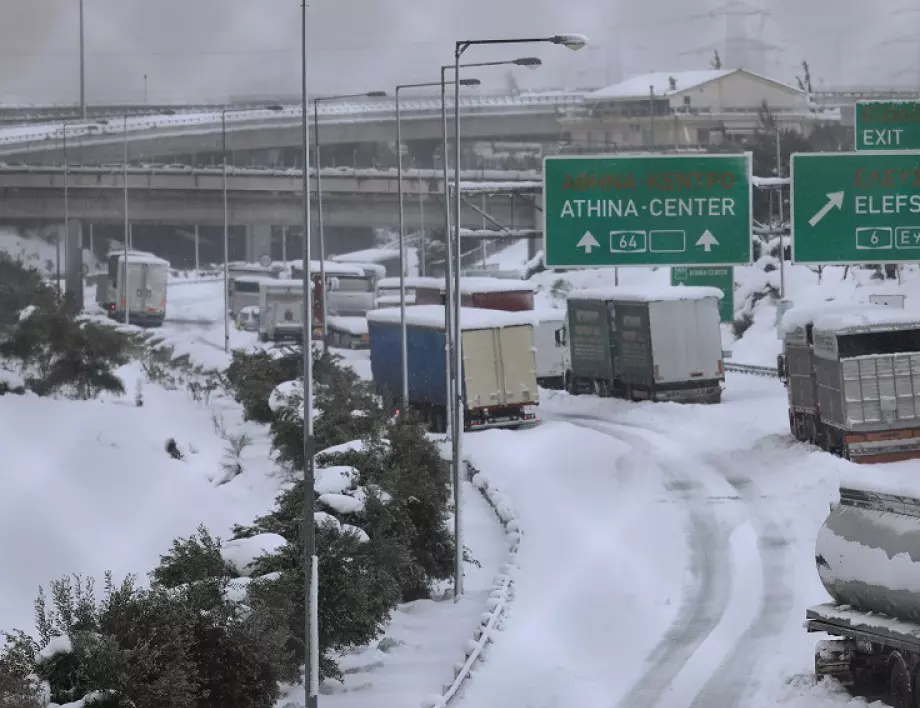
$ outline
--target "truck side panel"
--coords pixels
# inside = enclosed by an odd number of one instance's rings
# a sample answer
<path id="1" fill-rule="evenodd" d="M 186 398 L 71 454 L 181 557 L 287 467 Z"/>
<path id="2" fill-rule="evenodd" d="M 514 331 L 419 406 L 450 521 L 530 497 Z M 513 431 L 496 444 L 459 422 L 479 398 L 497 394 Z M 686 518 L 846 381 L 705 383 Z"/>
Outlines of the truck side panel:
<path id="1" fill-rule="evenodd" d="M 414 403 L 441 406 L 446 405 L 445 376 L 444 333 L 435 329 L 416 327 L 407 327 L 407 348 L 410 400 Z M 380 393 L 388 392 L 390 396 L 398 397 L 402 389 L 401 360 L 401 332 L 398 325 L 368 322 L 371 368 L 375 389 Z"/>
<path id="2" fill-rule="evenodd" d="M 569 299 L 568 304 L 568 336 L 572 375 L 577 378 L 612 380 L 614 373 L 613 369 L 610 314 L 606 302 Z"/>
<path id="3" fill-rule="evenodd" d="M 502 405 L 531 405 L 537 403 L 538 396 L 533 328 L 529 324 L 496 329 L 495 333 L 499 346 L 499 358 L 502 386 Z"/>
<path id="4" fill-rule="evenodd" d="M 613 330 L 614 352 L 614 366 L 617 377 L 625 383 L 651 386 L 654 382 L 652 339 L 650 324 L 650 304 L 628 302 L 613 304 L 615 325 Z"/>
<path id="5" fill-rule="evenodd" d="M 719 367 L 722 358 L 721 335 L 718 302 L 714 297 L 698 300 L 657 301 L 649 304 L 649 313 L 655 380 L 658 385 L 694 381 L 709 381 L 721 378 Z"/>
<path id="6" fill-rule="evenodd" d="M 470 294 L 464 294 L 461 299 L 463 306 L 508 311 L 522 311 L 534 309 L 534 295 L 531 290 L 517 292 L 511 291 L 482 292 Z"/>
<path id="7" fill-rule="evenodd" d="M 920 353 L 899 353 L 856 357 L 842 360 L 841 365 L 844 390 L 845 418 L 849 428 L 864 425 L 901 427 L 917 425 L 920 417 Z"/>

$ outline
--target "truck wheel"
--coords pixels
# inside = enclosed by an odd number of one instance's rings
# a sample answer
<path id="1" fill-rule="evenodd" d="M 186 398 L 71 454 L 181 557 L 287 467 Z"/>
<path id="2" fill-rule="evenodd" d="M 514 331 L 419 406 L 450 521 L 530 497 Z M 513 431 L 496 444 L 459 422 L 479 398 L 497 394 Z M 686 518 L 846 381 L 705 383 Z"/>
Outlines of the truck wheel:
<path id="1" fill-rule="evenodd" d="M 893 708 L 915 708 L 914 696 L 912 695 L 910 678 L 904 661 L 898 652 L 894 652 L 890 661 L 891 666 L 889 676 L 888 701 Z"/>

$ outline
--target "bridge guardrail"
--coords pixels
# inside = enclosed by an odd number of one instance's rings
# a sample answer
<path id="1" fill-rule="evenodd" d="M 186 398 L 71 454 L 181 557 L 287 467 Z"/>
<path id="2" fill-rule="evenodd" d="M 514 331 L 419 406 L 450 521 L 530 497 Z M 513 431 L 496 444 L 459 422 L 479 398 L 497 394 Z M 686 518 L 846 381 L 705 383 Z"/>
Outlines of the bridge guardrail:
<path id="1" fill-rule="evenodd" d="M 778 370 L 773 367 L 743 364 L 731 362 L 724 362 L 724 370 L 732 372 L 758 376 L 778 378 Z"/>

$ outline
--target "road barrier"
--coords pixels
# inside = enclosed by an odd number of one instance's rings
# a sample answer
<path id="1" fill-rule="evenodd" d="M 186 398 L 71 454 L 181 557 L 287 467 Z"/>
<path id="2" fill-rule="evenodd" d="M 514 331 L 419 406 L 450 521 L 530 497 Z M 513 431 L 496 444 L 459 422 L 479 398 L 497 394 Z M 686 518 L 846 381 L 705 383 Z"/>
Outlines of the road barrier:
<path id="1" fill-rule="evenodd" d="M 499 519 L 505 531 L 509 546 L 509 558 L 495 578 L 488 602 L 488 611 L 481 615 L 480 624 L 464 647 L 465 660 L 454 665 L 454 680 L 442 688 L 441 694 L 424 699 L 421 703 L 421 708 L 445 708 L 456 696 L 466 680 L 472 676 L 474 664 L 478 661 L 483 661 L 486 645 L 492 641 L 494 633 L 501 629 L 501 624 L 513 596 L 514 584 L 513 577 L 518 568 L 516 558 L 522 534 L 518 521 L 506 497 L 492 485 L 484 474 L 468 462 L 466 462 L 467 475 L 473 486 L 477 488 Z"/>

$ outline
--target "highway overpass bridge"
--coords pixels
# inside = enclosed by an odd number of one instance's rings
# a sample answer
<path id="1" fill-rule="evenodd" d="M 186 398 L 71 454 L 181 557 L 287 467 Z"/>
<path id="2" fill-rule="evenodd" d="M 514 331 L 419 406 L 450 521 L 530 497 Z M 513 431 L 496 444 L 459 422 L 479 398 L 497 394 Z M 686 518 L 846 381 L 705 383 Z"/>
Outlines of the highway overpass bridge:
<path id="1" fill-rule="evenodd" d="M 123 161 L 124 137 L 128 137 L 130 161 L 162 162 L 180 155 L 213 155 L 222 151 L 222 115 L 219 110 L 196 113 L 181 112 L 174 115 L 109 116 L 98 120 L 28 124 L 0 128 L 0 159 L 7 162 L 62 163 L 65 131 L 70 163 L 99 164 Z M 560 136 L 559 116 L 582 110 L 582 93 L 549 92 L 517 95 L 462 95 L 460 101 L 463 138 L 472 139 L 558 140 Z M 357 102 L 324 102 L 319 105 L 321 143 L 330 149 L 339 144 L 380 143 L 395 141 L 395 103 L 393 98 L 367 99 Z M 278 106 L 253 110 L 235 109 L 225 116 L 228 149 L 234 151 L 279 150 L 302 144 L 302 114 L 299 106 Z M 437 145 L 443 133 L 439 98 L 401 98 L 400 109 L 404 142 L 427 141 Z"/>
<path id="2" fill-rule="evenodd" d="M 218 225 L 224 224 L 222 168 L 128 167 L 127 174 L 129 220 L 136 223 Z M 538 206 L 542 190 L 541 175 L 536 172 L 485 171 L 461 172 L 462 227 L 473 229 L 504 227 L 534 228 L 539 220 Z M 327 168 L 321 169 L 324 223 L 331 227 L 398 227 L 398 184 L 395 171 Z M 243 169 L 231 168 L 227 174 L 227 196 L 229 223 L 239 225 L 302 225 L 302 170 Z M 0 166 L 0 219 L 7 222 L 64 221 L 64 167 L 20 166 Z M 125 171 L 120 167 L 70 167 L 66 173 L 68 217 L 98 223 L 124 221 Z M 444 188 L 439 170 L 405 170 L 403 178 L 404 220 L 408 229 L 420 228 L 426 209 L 428 229 L 441 225 Z M 314 169 L 310 187 L 315 195 L 316 182 Z"/>

